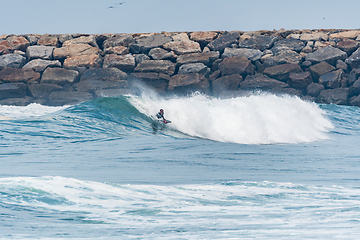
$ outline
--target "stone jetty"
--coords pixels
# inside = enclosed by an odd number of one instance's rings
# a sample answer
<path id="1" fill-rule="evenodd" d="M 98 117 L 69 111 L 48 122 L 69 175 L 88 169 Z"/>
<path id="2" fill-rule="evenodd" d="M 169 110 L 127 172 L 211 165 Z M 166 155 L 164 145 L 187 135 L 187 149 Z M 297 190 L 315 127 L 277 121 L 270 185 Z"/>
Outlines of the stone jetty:
<path id="1" fill-rule="evenodd" d="M 120 34 L 51 34 L 42 35 L 32 34 L 0 36 L 0 105 L 25 105 L 36 102 L 45 105 L 57 105 L 74 104 L 105 96 L 115 96 L 131 92 L 133 82 L 140 82 L 154 89 L 160 94 L 187 94 L 197 91 L 217 97 L 243 96 L 255 91 L 263 91 L 279 94 L 297 95 L 303 99 L 320 103 L 360 106 L 360 30 L 339 29 L 289 30 L 281 30 L 245 32 L 241 31 L 175 32 Z"/>

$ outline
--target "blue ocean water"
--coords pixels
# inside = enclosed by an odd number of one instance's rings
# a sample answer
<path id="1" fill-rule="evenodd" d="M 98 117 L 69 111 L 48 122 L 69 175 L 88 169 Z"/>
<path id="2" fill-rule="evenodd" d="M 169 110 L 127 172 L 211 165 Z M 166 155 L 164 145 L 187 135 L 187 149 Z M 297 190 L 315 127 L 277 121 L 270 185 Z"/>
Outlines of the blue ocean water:
<path id="1" fill-rule="evenodd" d="M 254 239 L 360 239 L 360 151 L 358 145 L 360 138 L 360 109 L 356 107 L 317 104 L 304 101 L 296 97 L 265 94 L 255 94 L 251 96 L 223 99 L 196 94 L 185 97 L 161 97 L 149 92 L 139 95 L 132 95 L 98 99 L 72 106 L 52 107 L 34 104 L 24 107 L 0 106 L 0 239 Z M 160 125 L 153 119 L 159 108 L 165 109 L 165 117 L 173 122 L 165 126 Z"/>

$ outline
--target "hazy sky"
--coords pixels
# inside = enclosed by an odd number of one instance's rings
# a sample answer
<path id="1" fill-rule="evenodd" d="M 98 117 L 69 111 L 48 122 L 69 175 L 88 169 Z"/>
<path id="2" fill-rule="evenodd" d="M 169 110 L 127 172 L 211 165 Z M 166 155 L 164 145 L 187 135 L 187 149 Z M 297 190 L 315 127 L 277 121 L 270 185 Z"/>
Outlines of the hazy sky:
<path id="1" fill-rule="evenodd" d="M 244 31 L 259 30 L 270 30 L 283 28 L 288 29 L 299 29 L 342 28 L 353 29 L 360 28 L 360 0 L 304 0 L 300 1 L 296 0 L 118 0 L 0 0 L 2 23 L 0 27 L 0 34 L 17 34 L 36 33 L 40 34 L 51 33 L 125 33 L 176 31 L 240 30 Z M 116 4 L 125 1 L 122 5 Z M 107 8 L 111 6 L 115 8 Z"/>

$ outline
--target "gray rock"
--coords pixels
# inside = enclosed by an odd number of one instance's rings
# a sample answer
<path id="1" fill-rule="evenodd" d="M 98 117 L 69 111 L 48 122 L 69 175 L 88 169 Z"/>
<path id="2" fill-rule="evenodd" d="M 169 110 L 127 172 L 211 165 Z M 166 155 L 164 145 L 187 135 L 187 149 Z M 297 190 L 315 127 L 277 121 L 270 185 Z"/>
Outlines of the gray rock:
<path id="1" fill-rule="evenodd" d="M 172 41 L 174 42 L 169 42 L 163 45 L 163 48 L 174 52 L 179 55 L 191 53 L 196 53 L 201 52 L 200 44 L 198 42 L 192 41 Z"/>
<path id="2" fill-rule="evenodd" d="M 250 60 L 244 57 L 228 57 L 230 58 L 225 58 L 219 65 L 219 69 L 221 72 L 222 76 L 230 75 L 235 74 L 245 75 L 249 74 L 253 74 L 255 70 L 255 68 L 252 64 Z"/>
<path id="3" fill-rule="evenodd" d="M 128 77 L 127 74 L 120 70 L 116 68 L 102 68 L 98 69 L 94 68 L 96 69 L 89 69 L 84 72 L 80 77 L 80 81 L 95 80 L 106 81 L 110 81 L 115 82 L 121 80 L 127 80 Z"/>
<path id="4" fill-rule="evenodd" d="M 24 83 L 2 83 L 4 84 L 0 84 L 0 100 L 11 98 L 21 98 L 27 96 L 27 85 Z"/>
<path id="5" fill-rule="evenodd" d="M 131 44 L 135 43 L 135 39 L 129 34 L 122 34 L 119 36 L 117 36 L 106 39 L 103 43 L 103 48 L 105 52 L 107 48 L 109 48 L 119 46 L 129 47 Z"/>
<path id="6" fill-rule="evenodd" d="M 350 97 L 355 96 L 356 96 L 360 95 L 360 78 L 357 80 L 356 80 L 350 88 L 349 91 Z"/>
<path id="7" fill-rule="evenodd" d="M 20 68 L 26 63 L 26 59 L 25 57 L 18 54 L 6 54 L 1 56 L 0 57 L 0 69 L 5 67 Z"/>
<path id="8" fill-rule="evenodd" d="M 26 54 L 29 60 L 39 58 L 47 60 L 51 60 L 53 57 L 53 50 L 56 48 L 52 46 L 29 46 L 26 50 Z"/>
<path id="9" fill-rule="evenodd" d="M 300 72 L 298 73 L 292 72 L 289 74 L 289 78 L 287 82 L 291 88 L 297 89 L 302 91 L 306 90 L 308 86 L 312 83 L 312 80 L 310 72 Z"/>
<path id="10" fill-rule="evenodd" d="M 299 53 L 305 46 L 305 43 L 302 41 L 290 38 L 286 38 L 288 39 L 281 40 L 274 43 L 274 46 L 272 50 L 274 49 L 275 50 L 278 48 L 285 48 L 289 50 L 295 51 Z"/>
<path id="11" fill-rule="evenodd" d="M 43 83 L 41 84 L 29 84 L 28 89 L 29 89 L 29 93 L 35 98 L 33 99 L 47 99 L 52 92 L 58 91 L 62 91 L 63 89 L 62 87 L 56 84 L 51 84 Z"/>
<path id="12" fill-rule="evenodd" d="M 256 35 L 251 38 L 247 39 L 246 39 L 240 42 L 239 45 L 240 48 L 245 48 L 258 49 L 262 51 L 266 49 L 268 49 L 272 47 L 274 43 L 278 38 L 277 36 L 270 36 L 260 35 Z"/>
<path id="13" fill-rule="evenodd" d="M 226 90 L 238 90 L 241 81 L 242 82 L 243 81 L 243 77 L 241 75 L 237 74 L 232 74 L 234 75 L 223 76 L 225 77 L 218 78 L 212 82 L 213 93 L 216 94 L 218 94 Z"/>
<path id="14" fill-rule="evenodd" d="M 354 52 L 353 52 L 351 56 L 345 60 L 345 64 L 346 63 L 352 67 L 353 68 L 359 68 L 360 66 L 360 48 L 359 48 Z"/>
<path id="15" fill-rule="evenodd" d="M 22 67 L 24 69 L 31 69 L 37 72 L 42 72 L 48 67 L 61 67 L 61 63 L 57 60 L 53 61 L 52 60 L 34 59 L 29 62 Z"/>
<path id="16" fill-rule="evenodd" d="M 17 106 L 26 106 L 34 101 L 33 100 L 31 97 L 27 96 L 20 98 L 11 98 L 5 99 L 0 101 L 0 105 L 4 105 Z"/>
<path id="17" fill-rule="evenodd" d="M 93 80 L 88 80 L 84 81 L 81 81 L 75 84 L 74 83 L 74 87 L 77 91 L 84 92 L 93 92 L 100 89 L 111 89 L 128 88 L 129 86 L 128 81 L 126 80 L 111 81 Z"/>
<path id="18" fill-rule="evenodd" d="M 351 106 L 355 106 L 360 107 L 360 96 L 358 96 L 350 99 L 349 103 Z"/>
<path id="19" fill-rule="evenodd" d="M 320 95 L 317 98 L 317 102 L 321 103 L 330 104 L 347 105 L 348 102 L 349 90 L 348 88 L 338 88 L 334 89 L 328 89 L 321 91 Z"/>
<path id="20" fill-rule="evenodd" d="M 166 74 L 153 72 L 135 72 L 130 75 L 130 76 L 135 83 L 139 81 L 154 89 L 158 92 L 161 93 L 165 93 L 167 89 L 169 81 L 170 81 L 170 76 Z"/>
<path id="21" fill-rule="evenodd" d="M 66 84 L 72 84 L 78 81 L 79 77 L 79 72 L 74 70 L 69 70 L 61 68 L 47 68 L 44 72 L 41 79 L 41 83 L 57 84 L 58 85 L 63 86 Z"/>
<path id="22" fill-rule="evenodd" d="M 73 39 L 73 36 L 70 34 L 61 34 L 59 37 L 59 41 L 61 44 L 69 40 Z"/>
<path id="23" fill-rule="evenodd" d="M 311 72 L 313 77 L 316 81 L 318 80 L 320 76 L 324 74 L 332 71 L 335 70 L 335 67 L 326 62 L 321 62 L 319 63 L 314 65 L 309 68 Z"/>
<path id="24" fill-rule="evenodd" d="M 168 60 L 145 60 L 138 64 L 134 70 L 134 72 L 154 72 L 167 74 L 169 75 L 173 75 L 175 71 L 175 64 Z"/>
<path id="25" fill-rule="evenodd" d="M 216 51 L 223 52 L 226 47 L 230 47 L 233 43 L 237 43 L 240 36 L 241 35 L 237 32 L 231 32 L 233 33 L 228 33 L 221 36 L 217 38 L 213 41 L 208 44 L 207 47 L 213 51 Z"/>
<path id="26" fill-rule="evenodd" d="M 178 73 L 180 74 L 197 73 L 205 75 L 210 72 L 210 70 L 207 66 L 202 63 L 188 63 L 190 64 L 185 64 L 180 67 Z"/>
<path id="27" fill-rule="evenodd" d="M 136 65 L 137 65 L 143 61 L 146 60 L 150 60 L 150 57 L 145 54 L 134 54 L 133 57 L 134 55 Z"/>
<path id="28" fill-rule="evenodd" d="M 179 65 L 191 63 L 198 63 L 196 62 L 202 63 L 210 67 L 213 62 L 218 59 L 219 59 L 219 55 L 220 55 L 218 51 L 211 51 L 209 52 L 193 53 L 181 55 L 177 58 L 177 64 Z"/>
<path id="29" fill-rule="evenodd" d="M 334 89 L 335 88 L 339 88 L 344 73 L 343 70 L 340 69 L 335 71 L 329 72 L 320 76 L 319 79 L 319 83 L 325 86 L 325 88 L 330 88 Z"/>
<path id="30" fill-rule="evenodd" d="M 57 91 L 59 92 L 54 92 L 49 95 L 49 105 L 59 106 L 66 105 L 72 105 L 87 101 L 94 99 L 93 98 L 92 94 L 88 92 L 83 92 L 75 91 L 71 92 L 61 91 Z"/>
<path id="31" fill-rule="evenodd" d="M 294 51 L 290 50 L 282 50 L 274 55 L 274 56 L 268 58 L 268 59 L 272 59 L 277 64 L 300 64 L 300 61 L 301 63 L 303 57 L 301 55 Z"/>
<path id="32" fill-rule="evenodd" d="M 350 39 L 344 39 L 338 43 L 337 44 L 337 48 L 338 48 L 342 50 L 348 54 L 349 57 L 359 46 L 360 44 L 358 41 Z"/>
<path id="33" fill-rule="evenodd" d="M 135 53 L 147 53 L 153 48 L 157 48 L 162 46 L 167 43 L 172 41 L 172 37 L 168 37 L 163 34 L 159 34 L 157 35 L 152 35 L 147 37 L 141 38 L 136 39 L 136 43 L 132 44 L 130 47 L 130 52 Z"/>
<path id="34" fill-rule="evenodd" d="M 318 97 L 321 91 L 325 89 L 325 87 L 321 84 L 315 83 L 311 83 L 307 88 L 307 94 L 312 97 Z"/>
<path id="35" fill-rule="evenodd" d="M 177 74 L 171 77 L 170 82 L 169 80 L 168 90 L 171 91 L 179 93 L 189 93 L 195 91 L 200 91 L 206 93 L 208 93 L 209 89 L 209 83 L 208 79 L 204 77 L 204 76 L 197 73 L 191 73 L 189 74 Z"/>
<path id="36" fill-rule="evenodd" d="M 348 70 L 348 66 L 345 62 L 341 60 L 337 60 L 336 64 L 336 68 L 339 69 L 341 69 L 346 72 Z"/>
<path id="37" fill-rule="evenodd" d="M 254 62 L 260 60 L 263 55 L 263 54 L 260 50 L 256 49 L 238 48 L 225 48 L 223 55 L 222 53 L 222 58 L 232 57 L 234 56 L 241 57 L 245 57 Z"/>
<path id="38" fill-rule="evenodd" d="M 154 48 L 150 50 L 148 54 L 152 59 L 157 60 L 174 60 L 178 57 L 177 56 L 173 51 L 170 52 L 165 50 L 161 48 Z"/>
<path id="39" fill-rule="evenodd" d="M 318 63 L 324 61 L 325 61 L 332 65 L 335 65 L 337 60 L 345 60 L 347 57 L 347 53 L 339 49 L 335 48 L 331 46 L 328 46 L 320 49 L 319 49 L 312 53 L 307 54 L 305 58 L 305 59 L 310 61 L 314 63 Z"/>
<path id="40" fill-rule="evenodd" d="M 132 55 L 128 54 L 129 55 L 123 55 L 109 54 L 105 56 L 105 57 L 103 65 L 103 68 L 117 68 L 125 72 L 130 72 L 134 70 L 135 66 L 135 59 Z"/>
<path id="41" fill-rule="evenodd" d="M 266 68 L 263 73 L 271 78 L 286 82 L 288 80 L 290 72 L 291 73 L 298 73 L 302 72 L 302 70 L 299 65 L 295 64 L 280 64 L 282 65 L 278 65 L 271 67 Z"/>
<path id="42" fill-rule="evenodd" d="M 258 74 L 252 75 L 248 75 L 243 82 L 240 83 L 240 88 L 243 90 L 262 90 L 267 91 L 271 89 L 285 88 L 290 87 L 286 83 L 267 77 L 266 75 L 257 73 Z"/>

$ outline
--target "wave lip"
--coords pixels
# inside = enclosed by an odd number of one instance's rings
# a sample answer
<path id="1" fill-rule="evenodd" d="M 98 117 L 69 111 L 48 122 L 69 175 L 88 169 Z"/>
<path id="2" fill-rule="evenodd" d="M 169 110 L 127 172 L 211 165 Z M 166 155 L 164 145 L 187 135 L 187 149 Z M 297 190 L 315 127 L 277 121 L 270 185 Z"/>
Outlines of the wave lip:
<path id="1" fill-rule="evenodd" d="M 290 96 L 286 95 L 280 96 L 269 94 L 260 94 L 244 97 L 239 97 L 227 99 L 212 98 L 205 95 L 195 94 L 189 97 L 175 97 L 166 99 L 152 96 L 131 97 L 130 100 L 139 111 L 149 116 L 153 116 L 161 108 L 165 108 L 165 116 L 172 121 L 170 127 L 190 136 L 222 142 L 228 142 L 244 144 L 270 144 L 293 143 L 304 143 L 327 139 L 327 134 L 328 130 L 333 128 L 332 124 L 326 117 L 325 111 L 321 109 L 314 103 L 304 101 L 297 97 Z"/>

